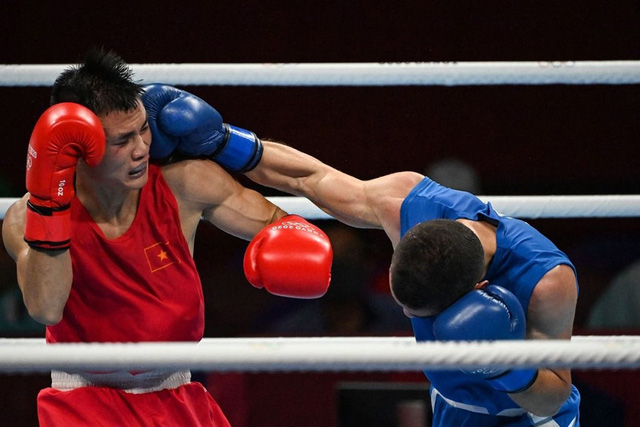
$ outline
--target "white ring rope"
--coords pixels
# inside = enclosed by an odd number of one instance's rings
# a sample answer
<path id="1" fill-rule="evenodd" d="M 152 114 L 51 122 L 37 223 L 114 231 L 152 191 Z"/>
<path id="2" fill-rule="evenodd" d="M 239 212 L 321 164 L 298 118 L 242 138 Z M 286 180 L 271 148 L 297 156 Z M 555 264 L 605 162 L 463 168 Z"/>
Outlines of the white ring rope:
<path id="1" fill-rule="evenodd" d="M 640 217 L 640 195 L 594 195 L 590 196 L 570 195 L 562 195 L 560 196 L 477 196 L 485 202 L 490 202 L 497 211 L 504 215 L 521 218 L 566 218 L 589 217 Z M 289 213 L 294 213 L 309 219 L 331 219 L 332 217 L 325 213 L 307 199 L 302 197 L 269 197 L 268 199 Z"/>
<path id="2" fill-rule="evenodd" d="M 286 63 L 156 64 L 131 64 L 135 78 L 147 83 L 158 82 L 179 85 L 318 86 L 378 86 L 439 85 L 449 86 L 462 85 L 481 85 L 614 84 L 640 84 L 640 61 L 552 61 L 494 62 L 426 62 L 360 63 Z M 49 86 L 68 64 L 0 64 L 0 86 Z"/>
<path id="3" fill-rule="evenodd" d="M 340 338 L 291 338 L 205 339 L 199 343 L 97 343 L 45 344 L 43 339 L 0 339 L 0 371 L 13 373 L 44 372 L 54 369 L 67 370 L 108 370 L 187 369 L 206 371 L 286 371 L 409 371 L 475 368 L 484 366 L 499 367 L 555 367 L 593 369 L 634 369 L 640 367 L 640 337 L 634 336 L 602 337 L 578 336 L 570 340 L 535 340 L 480 342 L 431 342 L 417 343 L 411 338 L 384 337 Z"/>
<path id="4" fill-rule="evenodd" d="M 519 218 L 593 218 L 616 217 L 640 217 L 640 195 L 594 195 L 588 196 L 570 195 L 562 196 L 478 196 L 481 200 L 492 203 L 493 207 L 501 214 Z M 305 197 L 266 197 L 273 203 L 289 213 L 296 214 L 308 219 L 334 219 L 321 210 Z M 4 219 L 5 212 L 17 198 L 0 198 L 0 219 Z"/>

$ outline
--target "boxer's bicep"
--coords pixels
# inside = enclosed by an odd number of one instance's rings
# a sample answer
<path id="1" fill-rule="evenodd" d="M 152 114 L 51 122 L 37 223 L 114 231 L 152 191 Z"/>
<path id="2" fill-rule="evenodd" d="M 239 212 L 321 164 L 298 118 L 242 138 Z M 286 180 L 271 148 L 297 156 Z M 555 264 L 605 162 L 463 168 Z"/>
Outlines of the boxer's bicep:
<path id="1" fill-rule="evenodd" d="M 578 294 L 577 282 L 573 269 L 568 265 L 558 265 L 545 274 L 536 286 L 531 297 L 527 313 L 528 337 L 534 339 L 569 339 L 572 333 Z"/>

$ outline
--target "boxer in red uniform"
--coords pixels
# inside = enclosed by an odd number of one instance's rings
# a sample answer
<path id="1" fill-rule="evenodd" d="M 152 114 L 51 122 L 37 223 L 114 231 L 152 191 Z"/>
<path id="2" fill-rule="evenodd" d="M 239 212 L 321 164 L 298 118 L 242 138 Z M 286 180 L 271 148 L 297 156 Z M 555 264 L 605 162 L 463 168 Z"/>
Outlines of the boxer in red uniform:
<path id="1" fill-rule="evenodd" d="M 192 108 L 193 99 L 180 100 L 167 109 L 160 101 L 147 112 L 141 100 L 143 88 L 134 82 L 129 67 L 114 53 L 94 50 L 83 63 L 62 72 L 52 90 L 52 105 L 38 120 L 28 145 L 26 182 L 28 193 L 8 209 L 3 224 L 3 242 L 17 264 L 18 280 L 27 309 L 32 317 L 47 326 L 47 342 L 107 342 L 200 341 L 204 332 L 204 311 L 201 284 L 192 256 L 197 227 L 202 218 L 233 235 L 251 241 L 245 257 L 245 270 L 252 285 L 282 296 L 313 298 L 323 295 L 329 284 L 332 253 L 326 234 L 300 217 L 288 215 L 256 192 L 243 187 L 215 162 L 195 159 L 161 165 L 149 163 L 152 134 L 173 147 L 203 139 L 216 146 L 214 155 L 227 169 L 248 171 L 261 156 L 261 143 L 256 137 L 226 125 L 212 124 L 204 113 Z M 222 411 L 200 383 L 190 382 L 190 373 L 165 371 L 92 373 L 53 371 L 52 386 L 38 395 L 38 414 L 41 425 L 139 425 L 222 426 L 229 425 Z M 224 165 L 224 158 L 232 158 L 234 163 Z"/>

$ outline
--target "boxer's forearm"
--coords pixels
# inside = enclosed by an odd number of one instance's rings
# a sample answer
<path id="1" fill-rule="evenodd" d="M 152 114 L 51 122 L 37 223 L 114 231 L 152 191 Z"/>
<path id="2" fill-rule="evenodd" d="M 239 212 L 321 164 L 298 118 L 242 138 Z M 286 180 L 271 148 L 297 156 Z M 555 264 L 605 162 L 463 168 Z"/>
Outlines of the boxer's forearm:
<path id="1" fill-rule="evenodd" d="M 571 391 L 571 376 L 569 370 L 559 370 L 539 369 L 537 378 L 534 384 L 526 390 L 520 393 L 509 394 L 510 398 L 521 407 L 529 412 L 539 416 L 552 416 L 557 413 L 568 398 Z"/>
<path id="2" fill-rule="evenodd" d="M 18 282 L 23 294 L 24 302 L 31 317 L 41 323 L 49 325 L 58 323 L 61 319 L 63 311 L 71 289 L 72 277 L 72 270 L 69 250 L 57 251 L 43 251 L 30 248 L 26 248 L 25 253 L 18 258 L 17 268 L 18 274 Z"/>
<path id="3" fill-rule="evenodd" d="M 369 201 L 366 196 L 364 182 L 356 178 L 339 171 L 313 157 L 291 147 L 274 142 L 264 141 L 264 151 L 261 161 L 254 170 L 246 174 L 251 179 L 259 184 L 277 189 L 292 194 L 308 198 L 326 213 L 347 224 L 358 227 L 380 228 L 380 224 L 369 205 Z"/>

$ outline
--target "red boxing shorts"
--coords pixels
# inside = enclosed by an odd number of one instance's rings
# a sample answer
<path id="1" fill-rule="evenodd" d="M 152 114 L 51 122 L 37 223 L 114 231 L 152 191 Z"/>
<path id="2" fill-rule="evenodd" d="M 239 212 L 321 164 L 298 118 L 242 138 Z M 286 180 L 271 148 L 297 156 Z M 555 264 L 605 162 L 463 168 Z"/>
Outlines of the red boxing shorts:
<path id="1" fill-rule="evenodd" d="M 124 426 L 128 427 L 139 426 L 231 426 L 218 405 L 201 383 L 191 382 L 176 388 L 138 394 L 130 393 L 115 388 L 90 386 L 81 387 L 66 391 L 50 388 L 46 388 L 39 393 L 37 401 L 40 427 L 59 426 Z"/>

